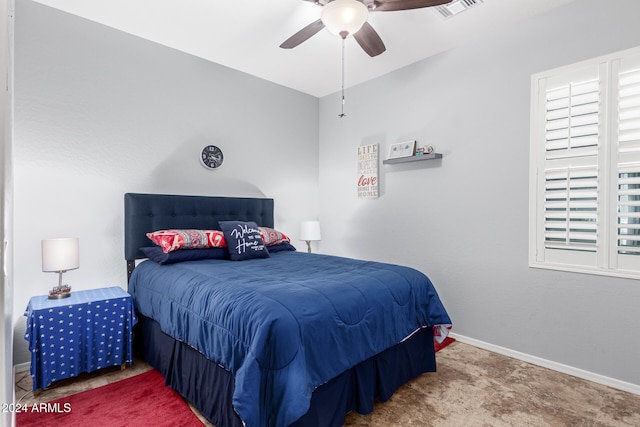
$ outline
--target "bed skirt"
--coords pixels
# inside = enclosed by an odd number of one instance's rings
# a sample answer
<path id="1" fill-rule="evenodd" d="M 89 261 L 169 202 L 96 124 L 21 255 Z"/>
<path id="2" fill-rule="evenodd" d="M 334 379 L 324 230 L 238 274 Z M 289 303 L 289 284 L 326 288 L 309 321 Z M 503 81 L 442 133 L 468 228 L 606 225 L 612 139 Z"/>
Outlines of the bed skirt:
<path id="1" fill-rule="evenodd" d="M 353 367 L 313 391 L 310 410 L 292 425 L 296 427 L 338 427 L 344 424 L 347 413 L 354 410 L 362 414 L 370 413 L 376 400 L 387 401 L 398 387 L 425 372 L 435 372 L 436 368 L 432 329 L 425 327 L 401 343 Z M 165 377 L 165 382 L 189 401 L 216 427 L 242 427 L 243 423 L 233 409 L 232 398 L 234 387 L 234 377 L 229 371 L 209 360 L 194 348 L 163 333 L 157 322 L 138 314 L 139 321 L 135 330 L 135 344 L 141 357 Z"/>

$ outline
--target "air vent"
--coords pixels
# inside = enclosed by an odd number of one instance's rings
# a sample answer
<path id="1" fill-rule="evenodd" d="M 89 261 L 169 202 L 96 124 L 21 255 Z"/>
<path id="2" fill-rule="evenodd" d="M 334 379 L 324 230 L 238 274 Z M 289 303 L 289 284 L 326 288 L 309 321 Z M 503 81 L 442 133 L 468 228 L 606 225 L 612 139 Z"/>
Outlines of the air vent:
<path id="1" fill-rule="evenodd" d="M 445 18 L 449 18 L 471 8 L 481 4 L 484 0 L 455 0 L 451 2 L 444 5 L 436 6 L 433 8 L 436 10 Z"/>

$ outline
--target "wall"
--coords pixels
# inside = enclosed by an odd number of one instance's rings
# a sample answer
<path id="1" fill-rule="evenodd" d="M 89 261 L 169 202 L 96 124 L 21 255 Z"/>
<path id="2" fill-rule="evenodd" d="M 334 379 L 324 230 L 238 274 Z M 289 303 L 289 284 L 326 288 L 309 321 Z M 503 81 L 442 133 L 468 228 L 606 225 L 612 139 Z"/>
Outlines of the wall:
<path id="1" fill-rule="evenodd" d="M 408 264 L 426 272 L 434 282 L 453 320 L 455 333 L 470 339 L 615 380 L 618 384 L 629 383 L 640 391 L 640 351 L 638 302 L 640 298 L 640 281 L 528 268 L 528 218 L 529 116 L 531 75 L 540 71 L 640 45 L 640 2 L 633 0 L 600 1 L 578 0 L 551 12 L 488 34 L 478 34 L 473 43 L 425 60 L 346 91 L 345 119 L 339 119 L 339 93 L 323 98 L 320 104 L 320 218 L 323 228 L 322 252 Z M 391 143 L 416 139 L 419 145 L 431 144 L 444 155 L 443 160 L 395 165 L 380 165 L 380 198 L 360 201 L 356 196 L 356 146 L 379 142 L 383 159 Z"/>
<path id="2" fill-rule="evenodd" d="M 25 0 L 17 4 L 14 161 L 15 186 L 14 313 L 16 364 L 28 361 L 22 313 L 30 296 L 44 293 L 56 282 L 55 274 L 40 272 L 40 239 L 73 235 L 81 238 L 81 268 L 65 274 L 74 290 L 125 283 L 122 253 L 122 193 L 133 191 L 228 195 L 265 195 L 276 199 L 276 225 L 296 236 L 298 220 L 316 217 L 319 209 L 323 230 L 322 252 L 407 264 L 428 272 L 454 319 L 454 331 L 461 335 L 640 386 L 637 302 L 640 298 L 638 281 L 531 269 L 527 267 L 529 110 L 530 77 L 533 73 L 640 44 L 640 28 L 636 24 L 640 3 L 634 0 L 615 0 L 614 5 L 593 0 L 578 0 L 560 9 L 491 34 L 479 35 L 471 45 L 444 53 L 348 90 L 345 119 L 337 119 L 340 107 L 338 93 L 318 100 Z M 379 142 L 384 157 L 388 144 L 409 139 L 432 145 L 445 155 L 441 161 L 380 167 L 381 197 L 375 200 L 356 199 L 356 146 Z M 225 150 L 226 162 L 220 170 L 206 171 L 195 160 L 201 146 L 213 142 Z"/>
<path id="3" fill-rule="evenodd" d="M 276 199 L 276 227 L 296 238 L 300 220 L 317 217 L 318 181 L 318 99 L 49 8 L 30 1 L 21 1 L 16 6 L 15 91 L 15 264 L 14 326 L 15 364 L 29 361 L 22 314 L 31 296 L 45 293 L 58 282 L 55 273 L 42 273 L 40 243 L 45 237 L 80 237 L 80 269 L 66 272 L 65 279 L 75 290 L 107 286 L 127 286 L 123 253 L 123 193 L 141 192 L 270 197 Z M 216 144 L 225 152 L 224 164 L 218 170 L 206 170 L 197 160 L 202 146 Z"/>
<path id="4" fill-rule="evenodd" d="M 11 255 L 12 233 L 11 229 L 12 193 L 11 166 L 10 162 L 11 154 L 12 83 L 12 62 L 11 58 L 13 41 L 13 16 L 14 4 L 13 0 L 0 0 L 0 34 L 6 35 L 2 40 L 0 47 L 0 80 L 3 84 L 0 90 L 0 222 L 0 256 L 2 268 L 0 272 L 0 342 L 6 343 L 0 353 L 0 383 L 2 387 L 0 391 L 0 402 L 9 403 L 14 401 L 13 381 L 12 348 L 11 339 L 12 335 L 11 322 L 13 309 L 12 304 L 12 294 L 13 288 L 10 264 L 12 259 Z M 0 418 L 0 426 L 12 426 L 13 413 L 4 410 Z"/>

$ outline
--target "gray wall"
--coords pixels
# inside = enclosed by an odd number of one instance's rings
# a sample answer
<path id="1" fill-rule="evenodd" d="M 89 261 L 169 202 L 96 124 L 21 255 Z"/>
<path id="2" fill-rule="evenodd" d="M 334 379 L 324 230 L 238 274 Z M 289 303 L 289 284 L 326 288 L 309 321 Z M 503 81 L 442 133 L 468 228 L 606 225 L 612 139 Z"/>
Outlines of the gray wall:
<path id="1" fill-rule="evenodd" d="M 56 278 L 40 271 L 40 239 L 71 234 L 81 238 L 81 268 L 66 274 L 74 290 L 125 283 L 122 256 L 122 192 L 141 191 L 234 195 L 265 195 L 276 198 L 277 225 L 295 236 L 299 220 L 320 216 L 323 229 L 321 252 L 409 264 L 426 272 L 433 280 L 453 318 L 455 333 L 471 338 L 627 382 L 640 385 L 637 301 L 640 297 L 639 281 L 531 269 L 527 267 L 529 111 L 530 77 L 533 73 L 640 44 L 640 3 L 635 0 L 578 0 L 565 7 L 492 34 L 479 35 L 473 44 L 444 53 L 347 91 L 346 119 L 337 119 L 340 105 L 337 93 L 319 100 L 27 1 L 19 1 L 16 22 L 15 211 L 15 272 L 14 321 L 17 355 L 15 363 L 28 361 L 21 314 L 30 296 L 46 292 Z M 383 156 L 390 143 L 409 139 L 435 146 L 445 157 L 440 161 L 380 167 L 381 197 L 375 200 L 356 199 L 356 146 L 379 142 Z M 196 162 L 197 153 L 204 143 L 216 143 L 226 151 L 225 166 L 209 173 Z"/>
<path id="2" fill-rule="evenodd" d="M 13 43 L 13 0 L 0 0 L 0 34 L 8 36 L 1 38 L 2 42 L 0 46 L 0 80 L 3 84 L 0 90 L 0 233 L 0 256 L 2 267 L 0 274 L 0 317 L 2 324 L 0 328 L 0 342 L 5 343 L 0 354 L 0 383 L 2 387 L 0 391 L 0 402 L 7 403 L 13 402 L 12 359 L 11 325 L 12 315 L 12 294 L 13 286 L 10 273 L 12 233 L 11 228 L 11 187 L 12 183 L 10 159 L 11 155 L 11 120 L 12 114 L 11 91 L 11 47 Z M 7 411 L 0 416 L 0 426 L 7 426 L 11 425 L 13 414 Z"/>
<path id="3" fill-rule="evenodd" d="M 23 338 L 25 320 L 22 315 L 30 297 L 46 293 L 56 282 L 55 274 L 41 272 L 40 240 L 47 237 L 80 237 L 80 268 L 66 273 L 64 278 L 75 290 L 127 284 L 123 251 L 123 193 L 140 192 L 273 197 L 276 201 L 276 226 L 296 239 L 300 220 L 317 217 L 318 183 L 318 99 L 29 1 L 16 4 L 14 175 L 15 179 L 15 275 L 14 318 L 15 364 L 28 361 L 27 345 Z M 200 149 L 207 144 L 216 144 L 224 150 L 225 162 L 219 170 L 206 170 L 199 162 Z"/>
<path id="4" fill-rule="evenodd" d="M 404 263 L 422 270 L 432 278 L 453 319 L 455 332 L 466 337 L 640 386 L 640 311 L 640 281 L 534 269 L 528 268 L 529 112 L 531 77 L 533 73 L 631 47 L 640 45 L 640 3 L 636 0 L 578 0 L 556 10 L 490 34 L 479 34 L 473 43 L 420 62 L 346 91 L 346 119 L 338 119 L 339 105 L 338 93 L 320 100 L 320 202 L 323 231 L 322 252 Z M 396 165 L 380 165 L 381 197 L 375 200 L 356 199 L 356 146 L 378 142 L 384 159 L 390 143 L 417 138 L 418 145 L 433 144 L 444 156 L 442 160 Z"/>

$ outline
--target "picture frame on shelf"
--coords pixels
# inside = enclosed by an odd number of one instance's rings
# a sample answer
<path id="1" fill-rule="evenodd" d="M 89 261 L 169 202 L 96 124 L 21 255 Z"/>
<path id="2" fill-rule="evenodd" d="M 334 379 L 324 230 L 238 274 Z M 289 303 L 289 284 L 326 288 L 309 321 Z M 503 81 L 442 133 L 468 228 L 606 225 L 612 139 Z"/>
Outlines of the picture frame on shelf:
<path id="1" fill-rule="evenodd" d="M 407 157 L 412 157 L 415 153 L 416 143 L 415 139 L 411 141 L 407 141 L 396 143 L 390 145 L 388 158 L 391 159 Z"/>

